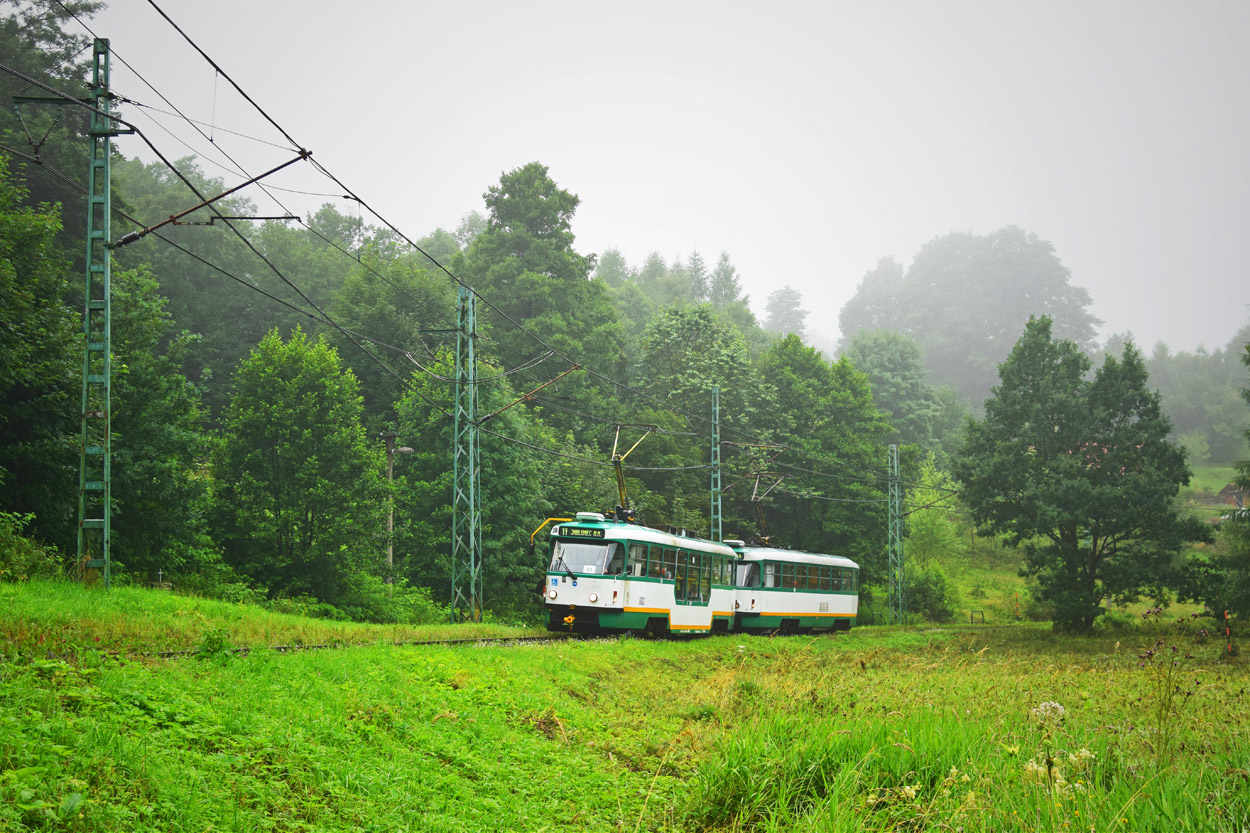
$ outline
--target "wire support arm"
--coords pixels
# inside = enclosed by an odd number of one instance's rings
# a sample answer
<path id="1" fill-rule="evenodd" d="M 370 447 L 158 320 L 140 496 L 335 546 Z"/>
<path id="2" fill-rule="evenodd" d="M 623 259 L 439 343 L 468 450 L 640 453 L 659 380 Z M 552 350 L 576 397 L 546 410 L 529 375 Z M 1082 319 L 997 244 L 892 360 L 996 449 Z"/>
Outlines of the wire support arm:
<path id="1" fill-rule="evenodd" d="M 198 210 L 209 206 L 238 191 L 311 156 L 311 151 L 301 149 L 296 157 L 223 192 L 216 196 L 205 200 L 154 225 L 126 234 L 110 247 L 115 249 L 128 245 L 167 225 L 178 225 L 180 219 Z M 219 215 L 219 219 L 223 220 L 232 219 Z"/>

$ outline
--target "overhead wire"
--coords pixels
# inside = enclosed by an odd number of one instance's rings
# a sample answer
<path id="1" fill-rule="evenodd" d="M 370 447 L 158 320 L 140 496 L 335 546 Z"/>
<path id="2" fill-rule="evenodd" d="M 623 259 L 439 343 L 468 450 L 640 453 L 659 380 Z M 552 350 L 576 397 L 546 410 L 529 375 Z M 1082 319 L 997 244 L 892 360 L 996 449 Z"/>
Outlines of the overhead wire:
<path id="1" fill-rule="evenodd" d="M 158 232 L 154 232 L 154 236 L 204 265 L 284 306 L 313 320 L 334 326 L 334 323 L 271 293 L 215 264 Z M 610 462 L 573 455 L 536 445 L 480 425 L 480 431 L 510 443 L 553 456 L 604 467 L 611 466 Z M 87 193 L 86 187 L 37 159 L 0 143 L 0 150 L 35 164 L 52 175 L 82 192 Z M 451 412 L 413 388 L 410 383 L 383 365 L 384 369 L 396 376 L 402 385 L 412 391 L 428 405 L 448 417 L 454 416 Z M 644 467 L 625 465 L 625 469 L 632 471 L 675 471 L 707 467 Z M 365 335 L 352 333 L 363 339 L 399 352 L 403 350 Z M 138 220 L 115 206 L 112 211 L 130 222 L 141 224 Z M 374 356 L 367 351 L 363 351 L 368 355 Z"/>
<path id="2" fill-rule="evenodd" d="M 141 73 L 112 48 L 109 53 L 113 55 L 163 101 L 172 108 L 175 114 L 189 124 L 234 166 L 237 172 L 250 177 L 251 173 L 212 138 L 199 128 L 202 123 L 190 118 Z M 304 228 L 327 244 L 341 253 L 410 300 L 421 302 L 404 288 L 393 282 L 380 272 L 368 264 L 360 257 L 351 253 L 325 235 L 319 230 L 296 215 L 297 222 Z M 272 123 L 281 131 L 292 144 L 298 144 L 284 131 L 240 89 L 236 83 L 218 66 L 193 42 L 153 2 L 153 6 L 195 49 L 209 61 L 219 75 L 224 75 L 242 96 L 251 103 Z M 274 187 L 258 181 L 257 186 L 284 211 L 289 215 L 295 214 L 288 207 L 270 193 L 269 189 Z M 202 156 L 201 152 L 183 140 L 154 118 L 153 123 L 157 124 L 173 138 L 198 156 Z M 69 14 L 90 34 L 94 37 L 98 37 L 88 24 L 66 7 L 60 0 L 55 0 L 65 12 Z M 440 376 L 427 369 L 413 358 L 411 353 L 404 352 L 408 359 L 418 368 L 441 381 L 449 381 L 447 377 Z M 278 148 L 284 148 L 285 146 L 236 132 L 222 129 L 223 132 L 241 136 Z M 512 374 L 512 372 L 507 372 L 496 376 L 471 381 L 476 384 L 487 384 Z M 523 365 L 522 370 L 539 364 L 552 354 L 549 352 L 535 360 Z M 415 336 L 427 354 L 433 357 L 436 353 L 424 342 L 419 333 Z M 126 101 L 138 104 L 132 100 L 117 96 L 115 100 Z M 350 195 L 344 195 L 339 198 L 351 200 L 356 198 Z M 432 261 L 437 263 L 434 259 L 424 252 L 422 254 Z M 213 162 L 226 171 L 226 166 Z M 312 194 L 312 192 L 295 192 L 297 193 Z M 277 190 L 295 190 L 277 188 Z M 218 129 L 214 124 L 213 126 L 214 131 Z M 208 157 L 203 157 L 212 162 Z"/>
<path id="3" fill-rule="evenodd" d="M 618 381 L 587 366 L 582 362 L 567 355 L 528 329 L 451 271 L 382 215 L 331 172 L 318 160 L 310 158 L 312 166 L 340 187 L 349 196 L 419 253 L 423 255 L 458 285 L 463 286 L 492 311 L 525 335 L 567 363 L 581 367 L 589 376 L 599 379 L 619 389 L 658 403 L 688 418 L 706 423 L 711 422 L 707 417 L 682 411 L 662 399 Z M 302 146 L 258 104 L 184 31 L 166 14 L 154 0 L 148 0 L 149 4 L 224 78 L 296 149 L 303 150 Z M 731 426 L 723 426 L 722 430 L 726 430 L 756 439 L 747 433 Z M 821 459 L 813 455 L 804 455 L 814 459 Z"/>
<path id="4" fill-rule="evenodd" d="M 308 157 L 313 167 L 346 192 L 342 198 L 354 200 L 357 204 L 368 211 L 401 239 L 426 258 L 458 285 L 463 286 L 497 315 L 535 342 L 548 350 L 550 355 L 554 355 L 573 366 L 579 366 L 590 376 L 600 380 L 618 389 L 657 403 L 686 417 L 701 422 L 711 422 L 707 417 L 686 412 L 674 407 L 661 398 L 623 383 L 584 365 L 553 346 L 510 316 L 487 298 L 452 272 L 416 242 L 401 231 L 351 189 L 317 160 Z M 291 145 L 293 149 L 297 149 L 303 154 L 307 153 L 300 144 L 253 99 L 247 94 L 237 82 L 227 73 L 166 14 L 154 0 L 149 0 L 149 4 L 198 52 L 220 76 L 225 78 L 245 100 L 283 136 Z M 331 319 L 261 253 L 227 220 L 223 219 L 223 223 L 233 232 L 290 287 L 323 316 L 325 321 L 338 330 L 362 351 L 377 361 L 381 362 L 354 339 L 348 332 Z M 143 134 L 131 125 L 126 125 L 132 127 L 165 164 L 195 193 L 203 198 L 194 187 L 155 147 Z M 813 475 L 873 483 L 881 483 L 880 477 L 862 478 L 854 478 L 792 467 Z M 730 426 L 722 426 L 722 430 L 759 440 L 746 431 Z M 799 452 L 801 456 L 827 462 L 818 456 L 807 452 Z M 301 222 L 303 226 L 327 241 L 334 244 L 309 226 Z M 195 123 L 179 111 L 179 115 L 191 123 Z M 360 259 L 347 253 L 354 261 L 361 263 Z M 145 83 L 160 95 L 150 83 L 143 79 Z M 115 116 L 110 116 L 121 123 L 127 123 Z M 269 194 L 281 206 L 281 202 Z M 386 369 L 395 376 L 394 370 Z M 276 147 L 282 147 L 274 143 L 269 143 Z M 414 362 L 420 369 L 421 364 Z M 701 466 L 693 468 L 704 468 L 708 466 Z M 215 143 L 210 137 L 209 142 Z M 143 77 L 136 72 L 136 76 Z"/>

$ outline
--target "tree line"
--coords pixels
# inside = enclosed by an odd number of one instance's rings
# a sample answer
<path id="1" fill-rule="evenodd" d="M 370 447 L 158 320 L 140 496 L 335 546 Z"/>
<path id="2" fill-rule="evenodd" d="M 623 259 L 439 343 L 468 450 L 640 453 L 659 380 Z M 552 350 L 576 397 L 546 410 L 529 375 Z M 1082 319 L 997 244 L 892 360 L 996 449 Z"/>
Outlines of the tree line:
<path id="1" fill-rule="evenodd" d="M 615 249 L 596 256 L 578 252 L 572 226 L 579 201 L 537 161 L 506 172 L 483 195 L 486 209 L 418 241 L 421 250 L 328 204 L 298 223 L 267 221 L 243 233 L 274 269 L 220 227 L 183 226 L 116 250 L 114 277 L 114 558 L 130 581 L 172 579 L 185 587 L 232 597 L 294 601 L 317 613 L 377 621 L 437 615 L 449 598 L 454 364 L 455 276 L 480 293 L 480 413 L 495 414 L 481 432 L 486 596 L 495 616 L 533 615 L 533 587 L 544 565 L 528 553 L 528 533 L 549 515 L 612 507 L 616 492 L 608 459 L 619 437 L 649 435 L 629 460 L 628 494 L 645 522 L 708 531 L 712 389 L 719 389 L 727 535 L 769 535 L 788 546 L 842 554 L 861 562 L 868 586 L 884 580 L 886 444 L 902 444 L 906 479 L 914 495 L 954 496 L 981 533 L 1024 549 L 1024 567 L 1063 626 L 1088 629 L 1105 602 L 1178 592 L 1208 597 L 1231 562 L 1217 548 L 1183 559 L 1209 532 L 1180 515 L 1175 496 L 1189 478 L 1188 459 L 1244 450 L 1237 409 L 1216 391 L 1172 400 L 1195 414 L 1170 422 L 1152 374 L 1184 386 L 1207 355 L 1141 354 L 1128 338 L 1098 346 L 1088 293 L 1073 283 L 1049 243 L 1011 226 L 986 236 L 951 234 L 928 244 L 908 270 L 883 259 L 840 313 L 843 339 L 833 360 L 806 343 L 802 298 L 786 286 L 771 295 L 758 322 L 727 252 L 710 267 L 699 253 L 668 264 L 657 253 L 635 268 Z M 6 579 L 39 569 L 41 545 L 68 561 L 74 545 L 80 352 L 75 293 L 82 268 L 81 196 L 48 170 L 85 171 L 85 150 L 69 125 L 48 123 L 38 163 L 0 153 L 0 530 Z M 60 7 L 36 2 L 0 21 L 0 40 L 32 76 L 62 82 L 82 77 Z M 113 165 L 115 201 L 129 217 L 167 217 L 190 204 L 190 190 L 164 167 L 118 156 Z M 921 511 L 907 522 L 922 559 L 916 578 L 936 588 L 955 523 Z M 5 147 L 21 145 L 38 114 L 0 117 Z M 176 165 L 203 193 L 226 190 L 188 157 Z M 394 456 L 394 479 L 387 481 L 383 433 L 413 452 Z M 230 198 L 222 213 L 255 214 L 247 199 Z M 752 493 L 770 491 L 761 528 Z"/>

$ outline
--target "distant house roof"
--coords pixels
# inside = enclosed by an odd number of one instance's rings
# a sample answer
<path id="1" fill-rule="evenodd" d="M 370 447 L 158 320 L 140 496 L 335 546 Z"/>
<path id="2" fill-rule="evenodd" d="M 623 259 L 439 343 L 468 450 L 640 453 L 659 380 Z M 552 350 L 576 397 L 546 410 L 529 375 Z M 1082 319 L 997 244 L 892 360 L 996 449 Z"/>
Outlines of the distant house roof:
<path id="1" fill-rule="evenodd" d="M 1221 502 L 1226 505 L 1235 506 L 1240 509 L 1244 507 L 1245 492 L 1240 488 L 1231 482 L 1220 491 L 1218 496 Z"/>

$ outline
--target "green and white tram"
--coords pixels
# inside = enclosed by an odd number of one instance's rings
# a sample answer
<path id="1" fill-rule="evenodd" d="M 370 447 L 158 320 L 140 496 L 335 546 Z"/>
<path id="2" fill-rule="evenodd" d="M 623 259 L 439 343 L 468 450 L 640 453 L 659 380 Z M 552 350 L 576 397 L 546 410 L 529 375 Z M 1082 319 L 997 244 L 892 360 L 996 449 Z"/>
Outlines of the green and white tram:
<path id="1" fill-rule="evenodd" d="M 818 629 L 848 630 L 855 622 L 858 610 L 859 568 L 855 562 L 844 557 L 764 547 L 747 547 L 734 541 L 739 561 L 736 568 L 736 626 L 740 630 L 793 632 Z"/>
<path id="2" fill-rule="evenodd" d="M 668 533 L 631 523 L 606 519 L 601 513 L 582 512 L 574 520 L 561 522 L 551 530 L 551 556 L 544 588 L 549 630 L 587 633 L 626 630 L 659 633 L 701 633 L 728 631 L 733 627 L 735 594 L 734 579 L 737 556 L 728 545 Z"/>
<path id="3" fill-rule="evenodd" d="M 731 631 L 785 631 L 847 629 L 854 623 L 858 605 L 858 565 L 846 558 L 745 545 L 741 542 L 720 543 L 662 531 L 584 511 L 572 519 L 552 519 L 550 558 L 543 588 L 548 630 L 582 633 L 621 631 L 688 634 Z"/>

